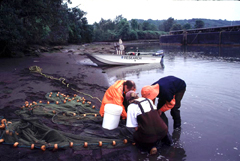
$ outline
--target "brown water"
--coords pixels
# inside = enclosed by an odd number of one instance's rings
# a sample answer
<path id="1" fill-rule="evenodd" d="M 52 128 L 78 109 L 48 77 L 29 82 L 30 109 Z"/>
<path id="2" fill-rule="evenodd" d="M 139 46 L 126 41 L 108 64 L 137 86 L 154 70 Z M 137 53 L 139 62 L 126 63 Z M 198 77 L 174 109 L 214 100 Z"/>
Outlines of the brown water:
<path id="1" fill-rule="evenodd" d="M 150 85 L 162 77 L 172 75 L 184 79 L 187 85 L 187 90 L 182 101 L 181 111 L 182 121 L 182 131 L 173 131 L 172 120 L 169 112 L 166 113 L 169 119 L 169 130 L 175 140 L 173 147 L 165 147 L 160 150 L 157 156 L 152 157 L 145 154 L 134 153 L 133 155 L 139 160 L 187 160 L 191 161 L 196 160 L 232 160 L 230 161 L 240 160 L 240 130 L 239 126 L 240 120 L 240 61 L 240 48 L 197 47 L 186 48 L 178 47 L 161 47 L 157 45 L 144 46 L 140 45 L 140 51 L 156 51 L 160 49 L 164 50 L 165 55 L 164 60 L 164 67 L 159 64 L 151 65 L 146 65 L 123 67 L 116 67 L 104 69 L 109 79 L 109 84 L 113 84 L 116 80 L 121 79 L 132 80 L 136 82 L 137 88 L 137 92 L 140 93 L 142 87 L 146 85 Z M 135 48 L 137 46 L 132 46 L 131 50 Z M 130 50 L 129 46 L 126 50 Z"/>

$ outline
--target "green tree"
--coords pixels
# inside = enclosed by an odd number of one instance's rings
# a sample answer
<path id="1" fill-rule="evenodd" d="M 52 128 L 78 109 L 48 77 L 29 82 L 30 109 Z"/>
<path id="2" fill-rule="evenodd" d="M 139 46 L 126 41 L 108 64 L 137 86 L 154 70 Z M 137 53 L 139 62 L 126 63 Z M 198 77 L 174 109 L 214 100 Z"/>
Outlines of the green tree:
<path id="1" fill-rule="evenodd" d="M 179 24 L 173 24 L 173 25 L 170 30 L 172 31 L 181 30 L 182 28 L 183 27 Z"/>
<path id="2" fill-rule="evenodd" d="M 169 32 L 171 28 L 174 23 L 174 18 L 171 17 L 169 18 L 165 21 L 163 22 L 164 30 L 165 32 Z"/>
<path id="3" fill-rule="evenodd" d="M 191 29 L 191 25 L 189 23 L 185 23 L 187 24 L 184 24 L 182 28 L 186 30 Z"/>
<path id="4" fill-rule="evenodd" d="M 142 29 L 143 31 L 150 30 L 151 30 L 151 27 L 149 22 L 148 21 L 144 21 L 142 24 Z"/>
<path id="5" fill-rule="evenodd" d="M 133 30 L 137 30 L 138 28 L 138 23 L 136 19 L 132 19 L 131 22 L 131 26 Z"/>
<path id="6" fill-rule="evenodd" d="M 196 20 L 195 23 L 194 27 L 197 28 L 203 28 L 205 25 L 203 21 L 201 20 Z"/>

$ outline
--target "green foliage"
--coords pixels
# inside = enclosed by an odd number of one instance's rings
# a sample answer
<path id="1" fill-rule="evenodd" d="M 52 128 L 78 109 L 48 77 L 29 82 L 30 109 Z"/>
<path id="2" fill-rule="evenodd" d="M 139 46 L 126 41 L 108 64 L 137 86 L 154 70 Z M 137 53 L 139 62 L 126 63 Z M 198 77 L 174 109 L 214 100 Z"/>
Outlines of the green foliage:
<path id="1" fill-rule="evenodd" d="M 174 23 L 174 18 L 171 17 L 169 18 L 165 21 L 163 22 L 164 30 L 165 32 L 169 32 L 171 28 Z"/>
<path id="2" fill-rule="evenodd" d="M 198 28 L 203 28 L 205 24 L 204 23 L 202 20 L 196 20 L 194 27 L 197 29 Z"/>
<path id="3" fill-rule="evenodd" d="M 181 30 L 182 30 L 182 26 L 179 24 L 173 24 L 173 25 L 170 30 L 172 31 Z"/>
<path id="4" fill-rule="evenodd" d="M 182 29 L 189 30 L 187 29 L 191 29 L 191 25 L 188 23 L 187 23 L 183 25 Z"/>
<path id="5" fill-rule="evenodd" d="M 131 27 L 133 30 L 137 30 L 138 28 L 138 23 L 136 19 L 132 19 L 131 22 Z"/>
<path id="6" fill-rule="evenodd" d="M 0 13 L 1 14 L 0 19 L 0 43 L 1 41 L 0 50 L 0 56 L 10 52 L 6 53 L 6 49 L 10 49 L 12 51 L 21 51 L 25 50 L 26 46 L 33 44 L 65 44 L 69 42 L 72 43 L 78 43 L 91 42 L 93 33 L 93 28 L 89 26 L 87 20 L 83 15 L 87 14 L 78 8 L 69 9 L 66 3 L 62 4 L 63 0 L 49 0 L 25 1 L 27 0 L 9 1 L 5 0 L 1 2 Z M 67 1 L 70 3 L 70 0 Z"/>

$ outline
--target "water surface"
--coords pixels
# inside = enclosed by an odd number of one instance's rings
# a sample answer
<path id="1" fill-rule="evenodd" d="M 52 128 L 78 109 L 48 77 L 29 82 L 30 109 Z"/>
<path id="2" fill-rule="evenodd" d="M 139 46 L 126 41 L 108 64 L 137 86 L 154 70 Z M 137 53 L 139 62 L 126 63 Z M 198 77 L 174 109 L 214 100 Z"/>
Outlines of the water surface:
<path id="1" fill-rule="evenodd" d="M 182 127 L 181 131 L 173 131 L 173 123 L 169 111 L 166 113 L 169 119 L 169 130 L 175 140 L 175 146 L 161 149 L 158 155 L 155 159 L 160 160 L 232 160 L 240 160 L 240 130 L 239 126 L 240 120 L 240 109 L 239 105 L 240 85 L 240 48 L 236 47 L 221 48 L 217 47 L 164 47 L 157 45 L 128 46 L 125 50 L 133 50 L 137 47 L 142 51 L 156 51 L 161 49 L 165 52 L 164 62 L 164 66 L 159 64 L 122 67 L 115 67 L 103 69 L 106 73 L 109 79 L 109 84 L 113 84 L 116 80 L 121 79 L 132 80 L 136 82 L 137 87 L 137 91 L 140 95 L 142 86 L 151 84 L 161 78 L 170 75 L 184 79 L 187 85 L 187 89 L 182 101 L 181 111 L 182 121 Z M 140 155 L 138 160 L 148 160 L 150 156 Z"/>

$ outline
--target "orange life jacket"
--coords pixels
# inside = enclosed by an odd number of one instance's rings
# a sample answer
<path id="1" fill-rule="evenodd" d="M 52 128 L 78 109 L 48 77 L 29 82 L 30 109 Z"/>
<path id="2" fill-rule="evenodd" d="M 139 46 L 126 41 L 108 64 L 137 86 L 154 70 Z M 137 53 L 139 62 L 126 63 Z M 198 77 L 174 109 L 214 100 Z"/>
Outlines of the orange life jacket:
<path id="1" fill-rule="evenodd" d="M 104 112 L 104 106 L 107 104 L 115 104 L 121 106 L 123 109 L 121 116 L 122 116 L 122 119 L 126 119 L 127 118 L 127 114 L 125 108 L 123 104 L 124 99 L 123 94 L 123 82 L 124 84 L 125 80 L 119 80 L 117 81 L 116 81 L 113 85 L 108 88 L 104 95 L 100 109 L 99 113 L 103 118 Z"/>

